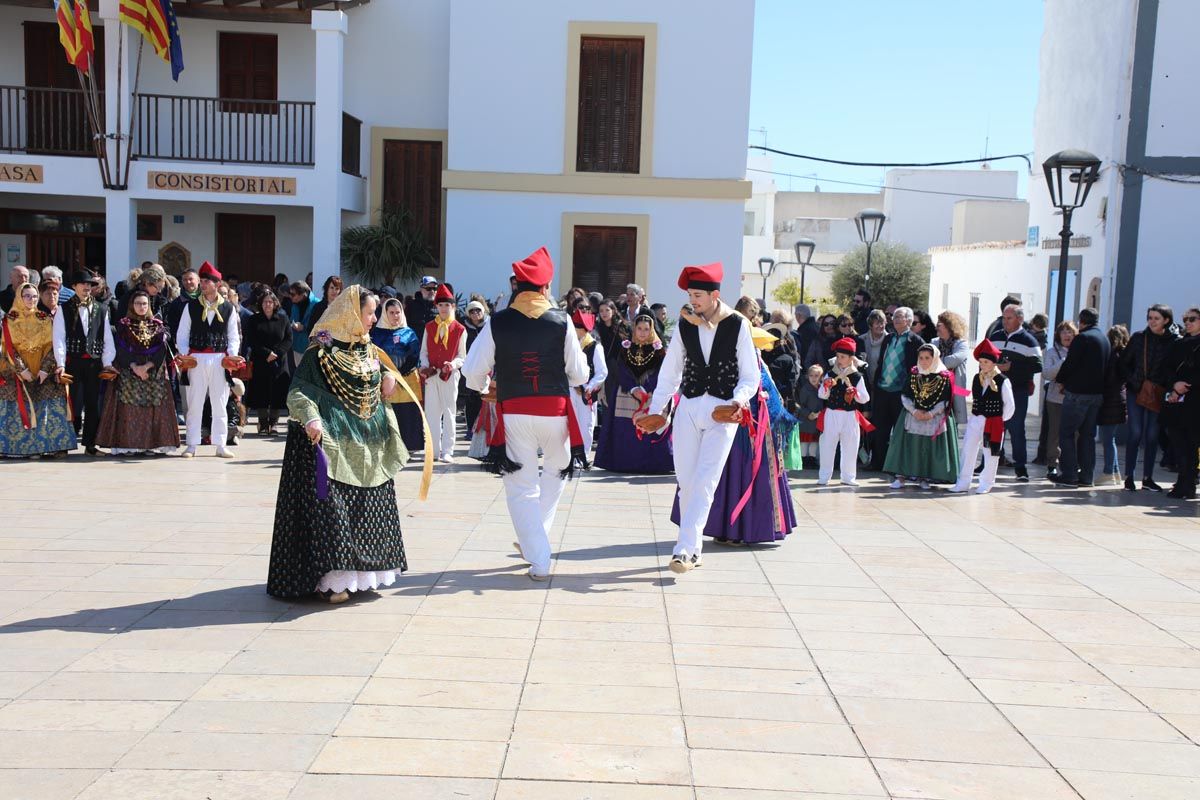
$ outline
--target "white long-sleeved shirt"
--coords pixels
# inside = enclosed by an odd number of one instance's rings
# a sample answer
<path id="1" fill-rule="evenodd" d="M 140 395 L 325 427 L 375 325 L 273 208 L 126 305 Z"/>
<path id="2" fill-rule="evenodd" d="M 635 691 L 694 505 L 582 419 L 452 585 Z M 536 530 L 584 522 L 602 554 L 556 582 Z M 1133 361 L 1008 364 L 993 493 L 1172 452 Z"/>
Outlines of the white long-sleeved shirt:
<path id="1" fill-rule="evenodd" d="M 592 362 L 592 367 L 593 373 L 592 378 L 585 383 L 582 388 L 586 392 L 594 392 L 600 387 L 604 385 L 608 375 L 608 370 L 602 344 L 597 340 L 593 349 Z"/>
<path id="2" fill-rule="evenodd" d="M 65 306 L 60 306 L 59 313 L 53 314 L 52 325 L 52 348 L 57 366 L 65 368 L 67 352 L 67 341 L 65 315 L 68 313 Z M 103 340 L 101 362 L 103 367 L 111 366 L 115 357 L 115 345 L 110 324 L 104 324 L 103 329 Z M 79 319 L 85 332 L 89 329 L 91 307 L 80 305 L 78 309 Z M 38 365 L 29 365 L 32 370 L 36 372 Z"/>
<path id="3" fill-rule="evenodd" d="M 485 324 L 473 343 L 462 369 L 462 373 L 465 378 L 467 387 L 481 393 L 486 393 L 490 383 L 490 375 L 495 365 L 495 344 L 491 331 L 491 318 Z M 583 386 L 588 380 L 588 368 L 586 358 L 573 331 L 568 329 L 564 345 L 564 361 L 569 387 Z"/>
<path id="4" fill-rule="evenodd" d="M 228 356 L 235 356 L 239 354 L 241 342 L 238 311 L 234 308 L 225 320 L 227 344 L 226 352 Z M 190 355 L 190 337 L 191 319 L 190 306 L 185 306 L 179 325 L 178 336 L 178 351 L 180 355 Z M 206 311 L 205 322 L 211 322 L 215 315 L 215 311 Z M 197 299 L 191 302 L 199 302 Z"/>
<path id="5" fill-rule="evenodd" d="M 870 401 L 870 396 L 866 386 L 867 382 L 866 377 L 860 374 L 860 379 L 856 387 L 855 395 L 855 399 L 858 404 L 863 405 Z M 817 393 L 818 398 L 822 400 L 828 399 L 831 390 L 826 386 L 825 378 L 821 380 Z"/>
<path id="6" fill-rule="evenodd" d="M 459 339 L 456 357 L 449 362 L 452 370 L 457 370 L 461 369 L 465 361 L 467 354 L 467 334 L 465 329 Z M 421 343 L 419 355 L 419 368 L 426 368 L 433 366 L 440 369 L 441 365 L 431 365 L 429 361 L 428 348 L 428 343 L 431 337 L 427 330 L 421 338 Z"/>
<path id="7" fill-rule="evenodd" d="M 649 414 L 661 415 L 681 384 L 686 356 L 682 338 L 677 331 L 670 341 L 659 373 L 658 382 L 649 407 Z M 756 351 L 754 347 L 749 323 L 742 318 L 736 346 L 736 353 L 738 369 L 738 380 L 732 395 L 732 401 L 744 404 L 748 403 L 758 389 L 761 379 Z M 699 343 L 706 362 L 711 356 L 716 327 L 698 326 Z"/>

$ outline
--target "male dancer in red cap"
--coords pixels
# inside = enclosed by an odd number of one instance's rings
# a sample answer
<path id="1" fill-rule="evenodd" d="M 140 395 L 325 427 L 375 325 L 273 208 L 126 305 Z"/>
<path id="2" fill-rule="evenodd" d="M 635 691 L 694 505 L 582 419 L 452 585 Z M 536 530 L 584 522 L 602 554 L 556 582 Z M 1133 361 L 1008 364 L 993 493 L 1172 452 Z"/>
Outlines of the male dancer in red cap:
<path id="1" fill-rule="evenodd" d="M 211 439 L 219 458 L 233 458 L 233 454 L 226 446 L 229 385 L 226 381 L 224 359 L 239 360 L 240 338 L 237 312 L 230 302 L 220 299 L 217 283 L 223 279 L 221 273 L 207 260 L 199 270 L 200 294 L 189 301 L 180 321 L 178 336 L 179 355 L 195 357 L 196 365 L 188 373 L 186 425 L 186 448 L 182 457 L 193 458 L 202 438 L 202 420 L 206 396 L 211 406 Z"/>
<path id="2" fill-rule="evenodd" d="M 493 369 L 497 386 L 497 409 L 501 421 L 483 468 L 503 476 L 507 504 L 522 557 L 530 564 L 529 577 L 540 582 L 549 576 L 551 553 L 549 534 L 565 483 L 575 469 L 588 467 L 581 436 L 570 402 L 571 390 L 588 382 L 588 365 L 565 313 L 554 306 L 548 297 L 554 268 L 549 254 L 544 247 L 512 266 L 517 283 L 511 305 L 492 316 L 475 339 L 463 368 L 467 387 L 486 394 Z M 539 447 L 545 459 L 539 477 L 538 463 Z"/>
<path id="3" fill-rule="evenodd" d="M 724 274 L 721 263 L 707 265 L 684 267 L 677 283 L 687 294 L 696 316 L 690 320 L 681 315 L 675 336 L 671 339 L 648 410 L 650 414 L 637 420 L 638 427 L 647 433 L 664 427 L 663 411 L 677 392 L 682 394 L 673 419 L 673 458 L 677 477 L 680 508 L 679 535 L 669 567 L 674 573 L 684 573 L 701 564 L 702 534 L 710 512 L 716 490 L 734 440 L 736 425 L 714 419 L 713 412 L 732 403 L 745 411 L 761 380 L 749 322 L 720 299 L 720 284 Z"/>
<path id="4" fill-rule="evenodd" d="M 579 341 L 588 365 L 589 375 L 587 382 L 582 386 L 573 388 L 571 392 L 571 400 L 576 419 L 580 428 L 585 453 L 591 454 L 593 442 L 595 421 L 595 405 L 596 397 L 605 383 L 608 373 L 603 347 L 591 336 L 595 323 L 594 315 L 577 307 L 571 317 L 575 334 Z"/>
<path id="5" fill-rule="evenodd" d="M 971 485 L 974 467 L 980 448 L 984 449 L 984 467 L 976 490 L 976 494 L 987 494 L 994 485 L 1005 431 L 1005 423 L 1015 414 L 1015 404 L 1011 381 L 996 367 L 1002 355 L 993 342 L 985 339 L 975 348 L 974 355 L 981 366 L 972 383 L 972 408 L 966 424 L 960 458 L 961 469 L 957 481 L 949 491 L 959 493 L 968 491 Z"/>
<path id="6" fill-rule="evenodd" d="M 443 284 L 438 287 L 435 297 L 437 316 L 426 324 L 420 350 L 419 365 L 426 380 L 425 384 L 424 407 L 429 424 L 436 460 L 452 464 L 457 431 L 456 420 L 458 391 L 460 372 L 467 355 L 467 340 L 465 327 L 455 319 L 455 298 L 447 285 Z"/>

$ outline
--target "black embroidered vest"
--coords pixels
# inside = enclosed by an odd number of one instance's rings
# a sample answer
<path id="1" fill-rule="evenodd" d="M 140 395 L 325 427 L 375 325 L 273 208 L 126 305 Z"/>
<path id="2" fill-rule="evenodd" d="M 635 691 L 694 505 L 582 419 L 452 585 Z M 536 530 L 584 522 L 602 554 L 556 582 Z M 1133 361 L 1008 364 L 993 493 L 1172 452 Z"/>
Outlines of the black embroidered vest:
<path id="1" fill-rule="evenodd" d="M 95 301 L 90 305 L 88 330 L 84 330 L 79 315 L 80 304 L 77 298 L 73 297 L 63 305 L 60 313 L 64 314 L 63 322 L 65 327 L 67 356 L 83 356 L 96 359 L 102 358 L 104 340 L 104 328 L 108 323 L 105 307 Z"/>
<path id="2" fill-rule="evenodd" d="M 593 340 L 583 351 L 588 367 L 588 382 L 591 381 L 595 374 L 594 355 L 597 345 L 597 341 Z"/>
<path id="3" fill-rule="evenodd" d="M 190 317 L 189 350 L 194 353 L 208 351 L 225 354 L 228 346 L 227 324 L 233 315 L 237 313 L 230 302 L 224 301 L 218 305 L 218 315 L 213 315 L 211 322 L 206 319 L 207 314 L 200 299 L 194 299 L 189 302 L 187 310 Z"/>
<path id="4" fill-rule="evenodd" d="M 679 320 L 677 334 L 683 343 L 685 354 L 681 391 L 686 398 L 694 398 L 707 394 L 722 400 L 731 400 L 738 381 L 737 343 L 744 318 L 737 314 L 732 314 L 717 324 L 709 360 L 705 361 L 700 343 L 698 326 L 684 320 Z"/>
<path id="5" fill-rule="evenodd" d="M 569 386 L 564 359 L 565 337 L 574 333 L 564 312 L 556 309 L 547 310 L 537 320 L 527 317 L 519 311 L 509 308 L 492 315 L 490 323 L 495 349 L 495 378 L 497 386 L 497 398 L 501 401 L 519 397 L 544 396 L 569 397 Z"/>
<path id="6" fill-rule="evenodd" d="M 978 374 L 973 378 L 972 387 L 972 415 L 990 418 L 1003 417 L 1003 410 L 1002 387 L 1007 377 L 1001 373 L 996 373 L 994 377 L 997 391 L 983 392 L 983 387 Z"/>
<path id="7" fill-rule="evenodd" d="M 831 389 L 829 396 L 824 402 L 826 410 L 853 411 L 861 408 L 856 399 L 856 390 L 863 377 L 861 373 L 855 372 L 847 376 L 854 391 L 848 391 L 845 383 L 835 383 Z M 849 394 L 850 400 L 846 399 Z"/>

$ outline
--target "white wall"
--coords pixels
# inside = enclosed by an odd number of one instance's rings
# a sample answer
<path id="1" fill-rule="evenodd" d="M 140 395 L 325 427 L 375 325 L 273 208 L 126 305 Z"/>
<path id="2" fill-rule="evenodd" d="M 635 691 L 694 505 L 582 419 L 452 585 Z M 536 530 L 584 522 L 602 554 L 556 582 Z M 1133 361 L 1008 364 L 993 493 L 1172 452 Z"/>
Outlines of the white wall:
<path id="1" fill-rule="evenodd" d="M 658 177 L 739 179 L 745 175 L 754 0 L 732 0 L 704 5 L 702 14 L 689 0 L 608 0 L 602 4 L 585 0 L 539 0 L 523 3 L 497 3 L 492 0 L 454 0 L 451 5 L 449 169 L 557 174 L 563 170 L 566 85 L 567 30 L 569 20 L 596 20 L 658 23 L 656 97 L 653 124 L 653 173 Z"/>
<path id="2" fill-rule="evenodd" d="M 918 253 L 923 253 L 931 247 L 947 245 L 951 243 L 954 204 L 966 195 L 979 195 L 1016 199 L 1017 172 L 1004 170 L 891 169 L 886 172 L 883 211 L 888 217 L 880 240 L 904 244 Z"/>
<path id="3" fill-rule="evenodd" d="M 557 265 L 561 262 L 562 213 L 650 214 L 649 270 L 650 278 L 645 287 L 652 302 L 680 303 L 682 294 L 675 284 L 680 270 L 685 265 L 721 261 L 726 267 L 726 284 L 736 290 L 744 206 L 742 201 L 680 200 L 468 191 L 449 192 L 446 264 L 446 278 L 462 293 L 481 292 L 490 298 L 507 291 L 511 264 L 545 244 Z M 555 293 L 566 290 L 555 281 Z"/>
<path id="4" fill-rule="evenodd" d="M 1026 238 L 1029 219 L 1029 204 L 1025 201 L 961 200 L 954 204 L 952 237 L 951 244 L 955 246 L 985 242 L 1005 241 Z"/>
<path id="5" fill-rule="evenodd" d="M 931 253 L 930 288 L 928 307 L 934 317 L 943 310 L 952 310 L 968 319 L 972 294 L 979 293 L 980 305 L 978 336 L 982 337 L 988 325 L 1000 315 L 999 304 L 1010 293 L 1020 294 L 1026 309 L 1039 309 L 1044 306 L 1046 293 L 1046 260 L 1040 250 L 1028 255 L 1023 243 L 1005 246 L 993 244 L 968 246 L 960 248 L 936 248 Z M 951 285 L 947 296 L 944 284 Z"/>

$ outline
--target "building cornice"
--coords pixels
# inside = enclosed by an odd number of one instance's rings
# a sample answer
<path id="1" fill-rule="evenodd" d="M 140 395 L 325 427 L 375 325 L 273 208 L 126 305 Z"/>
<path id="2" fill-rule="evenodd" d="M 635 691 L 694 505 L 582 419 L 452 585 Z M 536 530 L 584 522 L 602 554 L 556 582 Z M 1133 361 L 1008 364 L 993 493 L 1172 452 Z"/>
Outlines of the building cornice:
<path id="1" fill-rule="evenodd" d="M 752 197 L 752 182 L 741 179 L 685 179 L 603 174 L 571 174 L 516 173 L 444 170 L 442 181 L 445 190 L 464 190 L 550 194 L 564 194 L 648 197 L 744 201 Z"/>

